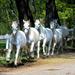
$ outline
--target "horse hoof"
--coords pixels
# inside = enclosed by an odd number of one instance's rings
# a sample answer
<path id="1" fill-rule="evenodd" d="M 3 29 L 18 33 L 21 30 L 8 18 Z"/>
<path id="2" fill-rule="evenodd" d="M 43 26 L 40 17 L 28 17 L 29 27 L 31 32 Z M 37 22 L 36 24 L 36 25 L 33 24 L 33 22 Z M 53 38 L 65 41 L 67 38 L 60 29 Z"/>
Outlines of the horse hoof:
<path id="1" fill-rule="evenodd" d="M 30 59 L 34 59 L 34 57 L 29 57 Z"/>
<path id="2" fill-rule="evenodd" d="M 51 56 L 49 55 L 45 56 L 47 57 Z"/>
<path id="3" fill-rule="evenodd" d="M 9 61 L 5 61 L 8 63 L 9 63 Z"/>
<path id="4" fill-rule="evenodd" d="M 15 68 L 17 68 L 17 65 L 14 65 Z"/>
<path id="5" fill-rule="evenodd" d="M 6 62 L 9 62 L 10 60 L 11 59 L 6 59 Z"/>
<path id="6" fill-rule="evenodd" d="M 39 57 L 36 58 L 39 59 Z"/>
<path id="7" fill-rule="evenodd" d="M 53 54 L 52 52 L 51 56 L 55 55 Z"/>
<path id="8" fill-rule="evenodd" d="M 15 69 L 18 65 L 16 64 L 14 64 Z"/>
<path id="9" fill-rule="evenodd" d="M 17 67 L 18 63 L 17 65 L 17 62 L 14 62 L 14 67 Z"/>
<path id="10" fill-rule="evenodd" d="M 30 55 L 29 58 L 30 59 L 34 59 L 34 55 Z"/>
<path id="11" fill-rule="evenodd" d="M 45 56 L 46 56 L 46 53 L 42 54 Z"/>
<path id="12" fill-rule="evenodd" d="M 49 54 L 48 52 L 47 56 L 51 55 Z"/>

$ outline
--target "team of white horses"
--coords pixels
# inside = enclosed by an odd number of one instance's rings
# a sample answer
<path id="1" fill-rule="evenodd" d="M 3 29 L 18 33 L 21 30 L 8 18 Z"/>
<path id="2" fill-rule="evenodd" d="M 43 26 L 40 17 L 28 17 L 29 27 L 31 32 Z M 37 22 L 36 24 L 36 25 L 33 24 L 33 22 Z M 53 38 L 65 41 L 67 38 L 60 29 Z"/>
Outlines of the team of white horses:
<path id="1" fill-rule="evenodd" d="M 34 57 L 34 49 L 36 50 L 37 54 L 37 58 L 41 57 L 40 56 L 40 44 L 42 40 L 43 42 L 42 46 L 43 48 L 43 55 L 49 56 L 50 55 L 54 55 L 54 51 L 57 44 L 58 45 L 58 49 L 60 49 L 60 48 L 63 49 L 63 39 L 64 39 L 68 36 L 69 32 L 69 29 L 68 28 L 64 26 L 60 26 L 57 24 L 57 20 L 52 21 L 50 24 L 50 28 L 46 28 L 42 25 L 38 19 L 35 21 L 35 25 L 34 29 L 33 27 L 30 27 L 30 21 L 27 21 L 23 20 L 24 24 L 23 27 L 24 25 L 24 31 L 20 30 L 19 30 L 18 26 L 18 22 L 17 21 L 13 21 L 11 27 L 12 27 L 12 31 L 11 35 L 10 35 L 6 45 L 7 49 L 8 49 L 6 55 L 6 60 L 9 61 L 10 61 L 10 56 L 13 49 L 13 45 L 17 46 L 16 47 L 16 52 L 15 56 L 14 65 L 17 65 L 18 61 L 19 54 L 21 49 L 22 48 L 28 45 L 29 43 L 30 47 L 30 51 L 29 49 L 30 53 L 30 56 L 33 57 Z M 57 54 L 58 52 L 58 51 L 57 49 Z M 38 49 L 35 49 L 36 48 Z"/>

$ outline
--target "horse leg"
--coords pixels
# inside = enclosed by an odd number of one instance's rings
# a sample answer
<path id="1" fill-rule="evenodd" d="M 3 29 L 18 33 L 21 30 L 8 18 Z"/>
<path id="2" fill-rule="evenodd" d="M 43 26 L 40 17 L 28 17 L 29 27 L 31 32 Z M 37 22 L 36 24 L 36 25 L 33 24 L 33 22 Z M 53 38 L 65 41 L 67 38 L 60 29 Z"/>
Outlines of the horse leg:
<path id="1" fill-rule="evenodd" d="M 51 42 L 50 40 L 48 47 L 48 52 L 47 54 L 49 57 L 50 53 L 51 46 Z"/>
<path id="2" fill-rule="evenodd" d="M 12 46 L 13 45 L 9 44 L 9 48 L 6 54 L 6 61 L 9 61 L 10 59 L 10 55 L 12 50 Z"/>
<path id="3" fill-rule="evenodd" d="M 14 65 L 17 66 L 18 57 L 20 49 L 20 46 L 17 46 L 17 52 L 16 50 L 15 60 Z"/>
<path id="4" fill-rule="evenodd" d="M 33 59 L 34 55 L 33 50 L 34 46 L 34 42 L 32 42 L 31 45 L 30 50 L 31 56 Z"/>
<path id="5" fill-rule="evenodd" d="M 38 41 L 38 47 L 37 54 L 37 58 L 39 58 L 40 48 L 40 41 Z"/>
<path id="6" fill-rule="evenodd" d="M 6 42 L 6 49 L 8 49 L 9 43 L 9 39 L 7 39 Z"/>
<path id="7" fill-rule="evenodd" d="M 55 42 L 52 49 L 52 51 L 51 55 L 54 55 L 54 51 L 56 44 Z"/>
<path id="8" fill-rule="evenodd" d="M 45 49 L 46 43 L 46 39 L 44 39 L 43 42 L 43 55 L 46 55 Z"/>
<path id="9" fill-rule="evenodd" d="M 63 53 L 63 40 L 61 40 L 60 45 L 61 52 Z"/>

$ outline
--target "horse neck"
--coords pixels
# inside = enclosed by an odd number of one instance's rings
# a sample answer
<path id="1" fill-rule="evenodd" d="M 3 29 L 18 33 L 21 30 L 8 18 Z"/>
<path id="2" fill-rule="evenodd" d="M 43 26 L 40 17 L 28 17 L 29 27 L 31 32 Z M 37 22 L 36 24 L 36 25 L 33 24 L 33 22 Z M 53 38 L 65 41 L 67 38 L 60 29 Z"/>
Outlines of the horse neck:
<path id="1" fill-rule="evenodd" d="M 29 36 L 31 32 L 31 27 L 30 29 L 29 27 L 28 32 L 28 33 L 24 35 L 26 35 L 26 39 L 29 40 Z"/>
<path id="2" fill-rule="evenodd" d="M 13 36 L 15 40 L 18 36 L 19 34 L 20 36 L 20 30 L 17 30 L 16 34 L 14 35 Z"/>
<path id="3" fill-rule="evenodd" d="M 54 22 L 54 28 L 60 28 L 60 25 L 58 23 Z"/>
<path id="4" fill-rule="evenodd" d="M 42 33 L 45 29 L 45 27 L 41 25 L 40 26 L 40 30 Z"/>
<path id="5" fill-rule="evenodd" d="M 52 30 L 54 33 L 55 29 L 61 28 L 61 25 L 60 27 L 58 23 L 54 23 L 54 28 L 53 26 Z"/>

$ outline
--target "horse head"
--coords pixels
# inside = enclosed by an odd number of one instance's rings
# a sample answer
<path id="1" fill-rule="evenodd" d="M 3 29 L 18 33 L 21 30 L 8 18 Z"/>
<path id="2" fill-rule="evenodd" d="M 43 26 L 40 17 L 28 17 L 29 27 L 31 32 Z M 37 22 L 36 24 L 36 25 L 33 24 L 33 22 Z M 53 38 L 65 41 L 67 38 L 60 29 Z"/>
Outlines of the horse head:
<path id="1" fill-rule="evenodd" d="M 53 29 L 58 27 L 59 26 L 57 22 L 57 19 L 56 19 L 50 22 L 50 28 Z"/>
<path id="2" fill-rule="evenodd" d="M 50 23 L 50 28 L 53 29 L 54 27 L 54 22 L 52 20 Z"/>
<path id="3" fill-rule="evenodd" d="M 35 19 L 35 28 L 38 29 L 40 25 L 40 22 L 38 18 L 36 21 Z"/>
<path id="4" fill-rule="evenodd" d="M 24 25 L 24 31 L 26 35 L 29 31 L 30 27 L 30 20 L 27 21 L 23 20 L 24 23 L 23 27 Z"/>
<path id="5" fill-rule="evenodd" d="M 40 32 L 41 23 L 40 22 L 38 18 L 36 21 L 35 19 L 35 28 Z"/>
<path id="6" fill-rule="evenodd" d="M 18 22 L 17 21 L 13 21 L 11 26 L 13 33 L 11 34 L 15 35 L 17 33 L 18 27 Z"/>

